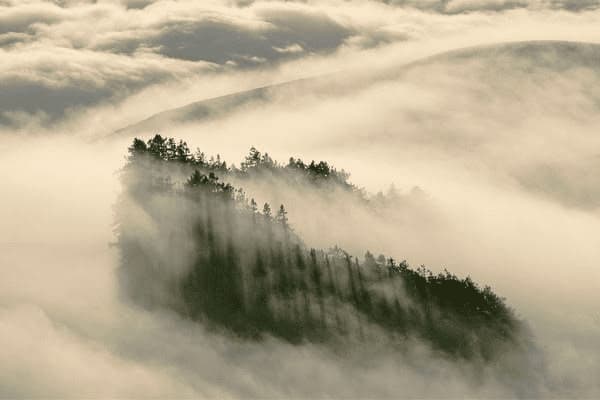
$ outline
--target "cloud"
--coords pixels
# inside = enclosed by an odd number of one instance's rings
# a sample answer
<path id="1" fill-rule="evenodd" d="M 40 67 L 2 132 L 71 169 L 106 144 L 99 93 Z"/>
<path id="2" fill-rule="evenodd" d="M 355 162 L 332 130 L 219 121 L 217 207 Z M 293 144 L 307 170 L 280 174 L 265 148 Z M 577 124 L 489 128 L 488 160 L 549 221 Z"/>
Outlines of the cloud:
<path id="1" fill-rule="evenodd" d="M 600 154 L 594 155 L 588 155 L 585 159 L 553 162 L 548 161 L 533 165 L 516 172 L 516 177 L 523 187 L 535 193 L 552 198 L 569 207 L 573 207 L 596 211 L 600 209 L 600 186 L 595 178 L 600 171 Z"/>
<path id="2" fill-rule="evenodd" d="M 408 74 L 403 64 L 452 49 L 514 40 L 553 39 L 598 41 L 597 1 L 299 1 L 40 1 L 0 0 L 0 111 L 0 178 L 3 182 L 0 239 L 0 342 L 0 393 L 6 397 L 52 396 L 57 397 L 314 397 L 351 396 L 374 397 L 512 397 L 532 393 L 542 397 L 598 397 L 600 321 L 597 316 L 599 247 L 597 241 L 599 192 L 593 176 L 598 169 L 598 58 L 596 46 L 564 43 L 540 48 L 538 43 L 473 50 L 418 62 Z M 205 331 L 203 327 L 167 313 L 140 310 L 120 298 L 114 273 L 119 259 L 112 247 L 112 207 L 119 191 L 117 176 L 129 139 L 82 143 L 76 138 L 89 132 L 103 135 L 162 111 L 209 98 L 274 83 L 341 70 L 347 72 L 325 75 L 318 83 L 295 86 L 207 121 L 168 125 L 163 133 L 187 139 L 189 144 L 237 162 L 252 144 L 284 162 L 290 155 L 307 159 L 325 159 L 351 171 L 354 182 L 374 192 L 394 183 L 404 191 L 419 185 L 426 194 L 378 218 L 356 210 L 265 191 L 255 195 L 287 202 L 292 224 L 310 243 L 323 248 L 337 243 L 359 255 L 368 248 L 440 270 L 444 268 L 492 286 L 528 321 L 545 357 L 543 381 L 531 378 L 506 383 L 497 369 L 447 362 L 416 343 L 402 357 L 383 351 L 341 358 L 314 346 L 289 346 L 278 342 L 246 343 Z"/>
<path id="3" fill-rule="evenodd" d="M 109 143 L 83 143 L 71 137 L 56 136 L 1 141 L 0 169 L 7 194 L 4 199 L 8 206 L 0 211 L 4 222 L 0 235 L 0 261 L 4 267 L 0 272 L 0 337 L 5 344 L 0 351 L 0 395 L 7 397 L 81 397 L 204 397 L 208 398 L 370 396 L 395 399 L 399 393 L 408 396 L 478 395 L 510 397 L 520 390 L 503 385 L 494 368 L 457 363 L 439 357 L 417 341 L 408 343 L 406 354 L 392 354 L 384 347 L 368 352 L 350 351 L 343 357 L 316 345 L 293 346 L 273 340 L 257 343 L 243 341 L 206 331 L 203 326 L 159 310 L 149 312 L 135 307 L 118 295 L 116 273 L 118 254 L 106 244 L 111 238 L 111 208 L 118 192 L 114 170 L 122 164 L 122 146 Z M 19 162 L 18 174 L 5 168 Z M 471 380 L 476 374 L 482 382 Z"/>
<path id="4" fill-rule="evenodd" d="M 54 5 L 41 3 L 42 4 L 26 4 L 20 7 L 14 7 L 4 6 L 0 18 L 0 34 L 11 32 L 18 33 L 24 33 L 36 29 L 31 25 L 38 24 L 42 24 L 49 25 L 57 22 L 63 19 L 65 14 L 61 8 Z"/>
<path id="5" fill-rule="evenodd" d="M 173 124 L 164 132 L 200 145 L 204 151 L 219 153 L 229 161 L 238 160 L 252 144 L 283 161 L 291 154 L 306 159 L 326 159 L 353 172 L 354 181 L 374 191 L 392 181 L 406 189 L 418 184 L 427 194 L 429 199 L 387 218 L 372 219 L 338 201 L 328 207 L 306 197 L 258 188 L 246 188 L 261 201 L 285 202 L 292 223 L 310 245 L 339 244 L 358 255 L 366 248 L 379 252 L 399 254 L 412 262 L 472 275 L 476 281 L 490 284 L 531 323 L 533 332 L 543 347 L 549 370 L 537 395 L 544 397 L 571 390 L 591 395 L 599 391 L 593 377 L 600 367 L 597 357 L 586 357 L 587 372 L 568 368 L 576 353 L 587 354 L 588 344 L 600 327 L 595 318 L 598 249 L 594 233 L 598 228 L 598 191 L 590 173 L 597 168 L 598 140 L 595 130 L 598 107 L 598 45 L 560 42 L 528 42 L 483 47 L 444 54 L 413 65 L 409 70 L 393 70 L 386 76 L 349 91 L 344 82 L 356 82 L 356 76 L 349 75 L 339 86 L 322 82 L 329 95 L 320 95 L 318 89 L 303 91 L 301 87 L 268 96 L 265 102 L 213 120 L 188 126 Z M 559 382 L 569 382 L 562 389 Z"/>
<path id="6" fill-rule="evenodd" d="M 117 55 L 65 48 L 32 46 L 26 51 L 15 53 L 0 50 L 6 61 L 0 67 L 0 118 L 4 124 L 11 125 L 15 120 L 11 115 L 21 112 L 35 114 L 40 113 L 44 114 L 48 122 L 53 122 L 71 112 L 102 102 L 119 100 L 144 87 L 200 72 L 210 72 L 211 66 L 205 63 L 177 63 L 151 56 L 133 59 Z"/>
<path id="7" fill-rule="evenodd" d="M 402 7 L 411 7 L 432 12 L 436 12 L 444 14 L 457 14 L 475 12 L 483 12 L 490 13 L 503 12 L 520 8 L 536 10 L 563 10 L 571 12 L 578 12 L 597 9 L 600 5 L 599 0 L 495 0 L 427 0 L 423 1 L 413 0 L 382 0 L 386 3 Z"/>
<path id="8" fill-rule="evenodd" d="M 575 12 L 579 11 L 594 10 L 600 7 L 600 1 L 596 0 L 551 0 L 547 2 L 552 8 L 558 9 L 562 9 Z"/>
<path id="9" fill-rule="evenodd" d="M 133 52 L 142 47 L 171 58 L 195 61 L 201 60 L 223 65 L 233 65 L 237 67 L 250 67 L 264 64 L 271 65 L 277 62 L 307 54 L 332 52 L 343 46 L 350 39 L 356 41 L 364 36 L 371 39 L 362 38 L 362 43 L 373 45 L 392 40 L 393 36 L 363 31 L 362 27 L 356 26 L 350 21 L 333 18 L 318 8 L 304 5 L 283 5 L 275 3 L 253 5 L 250 9 L 234 10 L 232 14 L 211 11 L 210 9 L 198 9 L 196 13 L 182 12 L 180 8 L 175 9 L 170 18 L 156 21 L 142 27 L 138 26 L 136 30 L 140 34 L 131 34 L 129 30 L 121 35 L 115 34 L 96 46 L 103 50 Z M 281 51 L 281 49 L 294 49 L 294 51 Z"/>
<path id="10" fill-rule="evenodd" d="M 449 0 L 444 7 L 444 11 L 451 14 L 472 11 L 501 11 L 510 9 L 527 7 L 530 3 L 526 0 Z"/>
<path id="11" fill-rule="evenodd" d="M 151 4 L 156 0 L 122 0 L 122 2 L 127 8 L 132 9 L 130 8 L 137 9 L 142 9 Z"/>
<path id="12" fill-rule="evenodd" d="M 51 122 L 80 110 L 108 102 L 118 102 L 133 93 L 160 82 L 183 82 L 219 69 L 226 71 L 252 68 L 274 69 L 282 62 L 308 56 L 325 55 L 349 46 L 367 47 L 397 40 L 402 37 L 401 33 L 376 29 L 371 21 L 368 27 L 357 20 L 330 14 L 318 6 L 302 4 L 258 3 L 241 8 L 221 1 L 202 3 L 185 1 L 133 2 L 54 2 L 5 2 L 0 22 L 0 49 L 4 62 L 0 70 L 2 125 L 15 127 L 23 124 L 21 116 L 26 114 Z"/>
<path id="13" fill-rule="evenodd" d="M 563 7 L 559 4 L 546 7 L 546 3 L 517 10 L 507 10 L 523 5 L 521 0 L 428 2 L 430 10 L 417 11 L 411 3 L 391 3 L 331 0 L 320 2 L 301 2 L 257 1 L 243 4 L 218 0 L 202 2 L 160 0 L 150 2 L 88 1 L 56 2 L 4 2 L 0 36 L 0 49 L 4 62 L 0 69 L 2 125 L 25 128 L 27 116 L 39 121 L 54 122 L 92 107 L 123 101 L 130 95 L 160 83 L 185 85 L 199 78 L 209 78 L 214 72 L 229 73 L 242 70 L 271 71 L 273 76 L 290 64 L 300 72 L 304 63 L 341 55 L 368 53 L 386 47 L 401 49 L 410 45 L 419 52 L 415 44 L 434 38 L 449 37 L 487 26 L 497 36 L 501 31 L 495 26 L 506 25 L 506 20 L 522 21 L 522 28 L 527 20 L 575 19 L 561 14 L 534 17 L 541 6 L 549 10 Z M 468 11 L 508 9 L 496 17 Z M 590 19 L 587 13 L 582 13 L 581 20 Z M 441 7 L 439 13 L 430 12 Z"/>

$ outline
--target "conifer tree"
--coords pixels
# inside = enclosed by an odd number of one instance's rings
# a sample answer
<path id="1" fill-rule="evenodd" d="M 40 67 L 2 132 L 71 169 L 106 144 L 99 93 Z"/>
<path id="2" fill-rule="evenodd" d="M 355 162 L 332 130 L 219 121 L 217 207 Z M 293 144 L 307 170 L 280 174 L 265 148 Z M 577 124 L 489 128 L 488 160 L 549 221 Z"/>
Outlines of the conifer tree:
<path id="1" fill-rule="evenodd" d="M 276 219 L 284 228 L 287 228 L 288 224 L 287 212 L 285 209 L 284 205 L 282 204 L 279 209 L 277 214 Z"/>
<path id="2" fill-rule="evenodd" d="M 265 203 L 263 207 L 263 211 L 262 212 L 265 217 L 269 219 L 271 218 L 272 214 L 270 205 L 267 203 Z"/>

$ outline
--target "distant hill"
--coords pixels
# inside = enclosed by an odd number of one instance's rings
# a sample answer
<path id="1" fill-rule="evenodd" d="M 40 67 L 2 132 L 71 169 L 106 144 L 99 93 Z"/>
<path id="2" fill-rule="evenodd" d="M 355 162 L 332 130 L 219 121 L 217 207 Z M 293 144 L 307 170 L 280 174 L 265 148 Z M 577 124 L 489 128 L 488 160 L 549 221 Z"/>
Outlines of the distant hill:
<path id="1" fill-rule="evenodd" d="M 193 123 L 226 117 L 247 107 L 268 102 L 273 96 L 284 99 L 286 95 L 300 96 L 308 94 L 350 93 L 360 89 L 373 82 L 408 78 L 414 74 L 426 74 L 436 68 L 443 68 L 458 72 L 467 65 L 476 65 L 480 75 L 472 76 L 471 79 L 490 80 L 502 76 L 505 80 L 504 85 L 510 85 L 517 78 L 542 76 L 547 78 L 547 74 L 559 74 L 569 70 L 586 69 L 596 74 L 600 73 L 600 45 L 591 43 L 556 41 L 529 41 L 506 43 L 461 49 L 435 55 L 396 68 L 379 70 L 372 78 L 353 81 L 344 78 L 343 73 L 329 75 L 292 81 L 229 94 L 224 96 L 197 101 L 182 107 L 164 111 L 116 131 L 114 135 L 131 137 L 138 135 L 159 132 L 175 125 Z"/>

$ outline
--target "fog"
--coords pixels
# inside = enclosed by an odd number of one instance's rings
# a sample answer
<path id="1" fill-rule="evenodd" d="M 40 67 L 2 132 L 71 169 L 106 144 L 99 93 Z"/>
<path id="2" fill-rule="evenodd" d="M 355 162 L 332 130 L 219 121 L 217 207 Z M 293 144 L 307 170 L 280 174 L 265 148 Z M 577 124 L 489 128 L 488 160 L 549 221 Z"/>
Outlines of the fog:
<path id="1" fill-rule="evenodd" d="M 0 1 L 0 172 L 0 342 L 0 397 L 232 398 L 383 397 L 531 397 L 592 398 L 600 396 L 600 314 L 596 308 L 600 298 L 600 206 L 598 117 L 600 61 L 597 1 L 335 1 L 184 1 L 8 1 Z M 131 302 L 118 288 L 119 253 L 114 232 L 114 208 L 122 191 L 119 177 L 133 133 L 149 139 L 156 131 L 135 131 L 136 123 L 159 113 L 195 102 L 302 78 L 308 81 L 269 89 L 263 96 L 204 120 L 184 113 L 162 123 L 159 131 L 238 165 L 252 145 L 284 164 L 290 156 L 327 161 L 351 173 L 351 181 L 373 195 L 394 185 L 402 195 L 380 215 L 341 195 L 333 200 L 260 182 L 246 183 L 244 189 L 259 202 L 285 203 L 293 229 L 311 246 L 326 248 L 337 244 L 360 258 L 367 249 L 439 271 L 445 269 L 493 288 L 527 323 L 540 352 L 540 367 L 518 378 L 507 379 L 513 358 L 496 365 L 449 360 L 415 339 L 404 354 L 389 353 L 377 346 L 340 355 L 315 344 L 291 345 L 273 338 L 258 342 L 225 337 L 166 309 L 146 310 Z M 114 132 L 129 125 L 135 129 L 120 134 Z"/>

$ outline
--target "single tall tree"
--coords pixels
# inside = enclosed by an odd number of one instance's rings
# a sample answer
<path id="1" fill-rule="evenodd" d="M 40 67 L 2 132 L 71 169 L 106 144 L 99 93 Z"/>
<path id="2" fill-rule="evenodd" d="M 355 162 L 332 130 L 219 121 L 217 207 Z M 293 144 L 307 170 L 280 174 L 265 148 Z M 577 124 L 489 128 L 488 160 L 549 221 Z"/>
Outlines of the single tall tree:
<path id="1" fill-rule="evenodd" d="M 285 209 L 284 205 L 282 204 L 280 207 L 276 217 L 276 220 L 280 223 L 285 227 L 287 228 L 288 224 L 287 212 Z"/>

